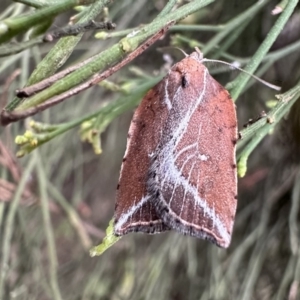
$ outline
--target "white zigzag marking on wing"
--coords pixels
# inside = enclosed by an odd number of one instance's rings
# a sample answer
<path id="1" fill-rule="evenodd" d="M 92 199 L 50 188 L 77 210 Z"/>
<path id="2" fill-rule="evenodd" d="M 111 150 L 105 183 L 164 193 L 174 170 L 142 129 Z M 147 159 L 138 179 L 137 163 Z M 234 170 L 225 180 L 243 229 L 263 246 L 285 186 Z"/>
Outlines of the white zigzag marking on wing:
<path id="1" fill-rule="evenodd" d="M 172 105 L 170 99 L 168 90 L 168 86 L 169 82 L 167 78 L 166 80 L 165 89 L 165 95 L 164 100 L 167 106 L 168 110 L 171 110 L 172 109 Z"/>
<path id="2" fill-rule="evenodd" d="M 183 148 L 177 153 L 175 157 L 175 162 L 179 157 L 180 155 L 189 150 L 195 147 L 197 147 L 197 143 L 196 143 L 189 145 Z"/>
<path id="3" fill-rule="evenodd" d="M 202 126 L 199 126 L 197 141 L 197 150 L 199 153 L 199 146 L 201 134 Z M 199 178 L 201 173 L 199 172 L 201 171 L 198 167 L 197 172 L 197 183 L 196 188 L 198 192 L 199 190 L 199 180 L 200 182 Z M 194 205 L 194 211 L 195 213 L 196 209 L 197 204 L 195 200 Z M 203 212 L 204 218 L 206 213 L 206 212 L 204 207 Z M 194 215 L 193 216 L 194 218 Z"/>
<path id="4" fill-rule="evenodd" d="M 180 169 L 180 171 L 181 175 L 185 166 L 190 160 L 196 156 L 197 156 L 197 152 L 199 152 L 199 146 L 198 148 L 200 138 L 201 126 L 199 126 L 198 137 L 198 139 L 196 143 L 189 145 L 181 149 L 177 154 L 174 159 L 174 161 L 178 161 L 177 160 L 180 156 L 180 155 L 193 148 L 196 147 L 196 152 L 191 155 L 189 155 L 185 161 Z M 178 179 L 180 178 L 177 178 L 175 183 L 173 189 L 169 205 L 170 207 L 171 205 L 175 191 L 178 185 Z M 180 215 L 181 216 L 183 209 L 185 200 L 186 192 L 185 190 L 184 195 L 184 197 Z M 197 157 L 201 160 L 207 160 L 207 156 L 205 155 L 200 155 L 200 157 Z M 192 170 L 193 170 L 195 162 L 194 162 L 191 169 L 190 168 L 189 177 L 190 178 Z M 162 182 L 162 186 L 163 185 L 166 178 L 167 177 L 165 177 Z M 198 184 L 198 179 L 197 182 Z"/>
<path id="5" fill-rule="evenodd" d="M 123 213 L 116 224 L 115 225 L 115 230 L 117 231 L 126 223 L 129 218 L 132 220 L 132 215 L 145 203 L 149 200 L 150 196 L 148 195 L 144 196 L 146 197 L 142 197 L 142 199 L 136 204 L 135 204 L 128 209 L 127 212 Z M 130 222 L 132 223 L 132 221 Z"/>
<path id="6" fill-rule="evenodd" d="M 198 134 L 198 138 L 196 143 L 195 143 L 191 145 L 196 146 L 196 152 L 192 155 L 194 156 L 192 157 L 197 156 L 197 151 L 199 154 L 199 147 L 200 135 L 202 127 L 203 126 L 199 126 Z M 187 192 L 188 191 L 184 190 L 184 195 L 182 204 L 181 211 L 179 215 L 181 217 L 183 210 L 186 196 Z M 188 182 L 190 182 L 190 178 L 196 162 L 194 161 L 191 168 L 190 169 L 189 173 Z M 197 179 L 197 191 L 198 189 L 198 177 Z M 175 162 L 177 160 L 176 156 L 175 158 Z M 181 172 L 179 173 L 182 173 L 182 169 L 184 168 L 181 168 Z M 188 159 L 185 161 L 189 161 L 189 157 Z M 186 146 L 185 148 L 187 148 Z M 195 204 L 196 205 L 196 201 Z M 195 207 L 196 210 L 196 206 Z M 184 164 L 185 166 L 185 163 Z"/>
<path id="7" fill-rule="evenodd" d="M 176 161 L 180 155 L 189 150 L 190 149 L 192 149 L 195 145 L 196 147 L 196 143 L 190 146 L 188 146 L 184 148 L 175 156 L 174 161 Z M 180 171 L 182 172 L 184 167 L 186 163 L 188 163 L 189 160 L 195 156 L 194 152 L 193 154 L 188 156 L 187 160 L 184 162 L 183 166 L 182 166 Z M 163 186 L 167 177 L 164 177 L 163 181 L 162 179 L 162 183 L 161 185 Z"/>
<path id="8" fill-rule="evenodd" d="M 172 154 L 176 152 L 175 151 L 178 144 L 187 130 L 189 121 L 196 110 L 202 101 L 206 91 L 207 82 L 208 70 L 205 70 L 204 78 L 203 83 L 203 88 L 198 98 L 189 108 L 180 122 L 179 125 L 173 134 L 173 138 L 169 141 L 161 151 L 159 156 L 162 158 L 161 163 L 159 166 L 161 174 L 165 174 L 164 182 L 166 179 L 175 185 L 178 181 L 182 185 L 186 192 L 191 194 L 195 200 L 196 204 L 203 209 L 204 212 L 206 212 L 207 216 L 212 219 L 213 223 L 220 234 L 225 241 L 229 241 L 230 237 L 227 231 L 219 217 L 217 215 L 214 208 L 210 208 L 207 203 L 205 199 L 200 199 L 198 192 L 198 188 L 191 185 L 187 179 L 183 177 L 181 172 L 177 169 L 175 163 L 176 161 Z M 175 101 L 184 101 L 184 99 L 177 99 L 174 95 Z M 207 159 L 207 155 L 202 157 L 203 160 Z M 173 199 L 173 193 L 172 196 Z"/>
<path id="9" fill-rule="evenodd" d="M 163 99 L 167 106 L 168 110 L 171 110 L 173 106 L 172 105 L 169 94 L 168 89 L 169 82 L 167 78 L 166 80 L 165 88 L 164 91 L 165 89 L 165 94 L 164 99 Z M 180 91 L 181 87 L 182 86 L 179 86 L 174 94 L 174 99 L 179 91 Z"/>
<path id="10" fill-rule="evenodd" d="M 185 200 L 187 192 L 188 191 L 184 190 L 184 195 L 182 204 L 181 211 L 179 216 L 181 216 L 183 211 Z M 188 178 L 188 182 L 190 182 L 190 178 L 196 162 L 194 161 L 191 168 L 190 169 Z"/>
<path id="11" fill-rule="evenodd" d="M 170 200 L 169 206 L 171 207 L 171 205 L 173 198 L 176 188 L 178 185 L 179 178 L 180 177 L 176 178 L 176 181 L 174 185 L 173 184 L 173 189 L 172 194 Z M 190 160 L 190 159 L 194 158 L 195 154 L 191 154 L 193 155 L 189 155 L 183 164 L 180 170 L 180 174 L 182 174 L 182 172 L 185 166 Z M 164 178 L 164 180 L 162 182 L 162 187 L 164 184 L 164 182 L 166 178 Z"/>
<path id="12" fill-rule="evenodd" d="M 198 147 L 199 141 L 199 139 L 198 138 L 198 142 L 195 143 L 187 146 L 181 149 L 177 154 L 174 159 L 175 162 L 180 156 L 180 155 L 193 148 L 196 147 L 196 151 L 197 149 L 199 153 Z M 180 173 L 182 173 L 185 166 L 190 160 L 190 159 L 194 158 L 197 154 L 197 152 L 194 153 L 189 155 L 188 156 L 187 158 L 184 162 L 181 168 L 180 169 Z M 178 181 L 178 177 L 174 186 L 171 197 L 169 206 L 170 205 L 171 207 L 171 201 L 172 203 L 174 193 L 177 186 Z M 205 160 L 207 160 L 207 156 L 203 155 L 200 155 L 200 159 L 202 160 L 202 156 L 205 156 Z M 163 186 L 166 179 L 166 177 L 165 177 L 162 182 L 162 186 Z"/>

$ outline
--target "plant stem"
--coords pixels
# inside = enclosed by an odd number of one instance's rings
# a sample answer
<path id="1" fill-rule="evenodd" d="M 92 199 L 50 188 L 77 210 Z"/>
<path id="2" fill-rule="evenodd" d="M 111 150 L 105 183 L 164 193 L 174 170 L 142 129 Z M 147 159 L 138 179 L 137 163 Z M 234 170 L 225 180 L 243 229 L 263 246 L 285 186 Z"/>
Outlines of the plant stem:
<path id="1" fill-rule="evenodd" d="M 158 19 L 150 24 L 145 26 L 136 36 L 123 38 L 119 43 L 114 45 L 110 48 L 95 56 L 95 59 L 91 62 L 60 80 L 47 89 L 34 96 L 21 104 L 17 110 L 24 110 L 37 105 L 56 95 L 60 94 L 83 82 L 89 78 L 94 74 L 108 67 L 111 63 L 116 62 L 122 59 L 126 53 L 134 51 L 138 46 L 157 31 L 165 27 L 166 24 L 173 21 L 177 21 L 196 11 L 214 1 L 214 0 L 200 0 L 189 3 L 170 13 L 163 18 Z M 11 105 L 7 107 L 7 111 L 11 111 L 13 106 Z"/>
<path id="2" fill-rule="evenodd" d="M 37 175 L 39 186 L 41 205 L 42 212 L 44 224 L 44 228 L 46 236 L 49 258 L 49 264 L 50 262 L 49 270 L 50 284 L 52 289 L 53 295 L 53 299 L 58 300 L 62 300 L 58 283 L 57 274 L 58 264 L 56 250 L 54 235 L 51 220 L 50 218 L 49 205 L 47 193 L 47 183 L 46 176 L 45 172 L 43 168 L 43 164 L 37 151 L 34 156 L 36 157 L 37 161 Z"/>
<path id="3" fill-rule="evenodd" d="M 225 25 L 224 29 L 221 31 L 216 35 L 203 47 L 202 51 L 204 55 L 208 53 L 222 41 L 227 35 L 232 34 L 233 31 L 244 23 L 247 19 L 251 18 L 265 5 L 270 1 L 268 0 L 264 1 L 259 1 L 243 13 L 234 18 L 226 24 Z"/>
<path id="4" fill-rule="evenodd" d="M 21 197 L 23 191 L 33 169 L 36 163 L 35 157 L 31 157 L 25 170 L 19 182 L 14 196 L 11 202 L 8 213 L 6 221 L 6 227 L 4 231 L 2 254 L 1 264 L 0 271 L 0 300 L 4 299 L 3 297 L 4 291 L 4 287 L 6 279 L 10 264 L 9 263 L 9 256 L 11 248 L 11 241 L 14 229 L 14 223 L 15 217 Z"/>
<path id="5" fill-rule="evenodd" d="M 61 13 L 66 11 L 77 5 L 84 4 L 88 5 L 92 3 L 97 0 L 65 0 L 57 4 L 50 6 L 45 7 L 35 11 L 32 13 L 25 15 L 7 19 L 2 21 L 0 24 L 0 26 L 7 26 L 7 32 L 1 35 L 0 36 L 0 43 L 3 43 L 9 40 L 16 35 L 25 32 L 30 28 L 36 25 L 38 25 L 46 19 L 50 19 L 56 16 Z"/>
<path id="6" fill-rule="evenodd" d="M 292 14 L 299 0 L 290 0 L 286 7 L 268 34 L 266 38 L 256 52 L 252 57 L 250 61 L 245 68 L 246 71 L 253 74 L 269 50 L 287 22 Z M 242 73 L 234 80 L 233 87 L 231 91 L 232 100 L 236 100 L 242 91 L 250 77 L 250 76 L 244 73 Z"/>
<path id="7" fill-rule="evenodd" d="M 60 39 L 57 43 L 49 52 L 43 60 L 41 61 L 33 72 L 28 80 L 27 85 L 31 85 L 40 81 L 54 74 L 58 68 L 62 66 L 72 53 L 74 48 L 81 39 L 82 33 L 80 35 L 67 37 Z M 83 23 L 94 19 L 102 11 L 103 7 L 109 4 L 113 0 L 98 0 L 90 7 L 87 13 L 82 16 L 78 23 Z M 6 110 L 11 111 L 16 107 L 24 100 L 16 97 L 7 105 Z"/>

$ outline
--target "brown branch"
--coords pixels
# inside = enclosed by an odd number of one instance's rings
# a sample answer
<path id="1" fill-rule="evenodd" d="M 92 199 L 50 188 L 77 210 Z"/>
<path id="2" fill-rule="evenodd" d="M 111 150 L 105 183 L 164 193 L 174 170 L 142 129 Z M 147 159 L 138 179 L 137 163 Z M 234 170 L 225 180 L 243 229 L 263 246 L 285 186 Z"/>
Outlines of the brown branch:
<path id="1" fill-rule="evenodd" d="M 51 98 L 46 102 L 21 112 L 8 112 L 3 109 L 1 116 L 1 121 L 2 125 L 6 125 L 12 122 L 17 122 L 15 121 L 21 120 L 33 115 L 59 103 L 70 97 L 79 93 L 100 82 L 109 77 L 131 61 L 143 52 L 162 36 L 164 35 L 169 28 L 174 22 L 171 22 L 145 42 L 135 50 L 129 54 L 126 58 L 119 63 L 100 74 L 96 74 L 92 76 L 92 78 L 80 85 L 68 91 L 57 96 Z"/>
<path id="2" fill-rule="evenodd" d="M 37 83 L 27 87 L 25 87 L 21 89 L 16 90 L 16 96 L 20 98 L 29 97 L 52 85 L 55 82 L 69 74 L 82 67 L 93 60 L 95 56 L 93 56 L 81 62 L 62 71 Z"/>
<path id="3" fill-rule="evenodd" d="M 6 46 L 0 46 L 0 57 L 4 57 L 10 55 L 18 53 L 24 50 L 39 44 L 50 42 L 57 39 L 71 35 L 75 36 L 82 32 L 90 30 L 101 29 L 106 29 L 108 30 L 115 29 L 116 25 L 110 22 L 101 22 L 87 21 L 89 22 L 77 24 L 69 26 L 47 33 L 43 36 L 39 36 L 24 42 L 18 43 L 13 42 L 5 45 Z"/>
<path id="4" fill-rule="evenodd" d="M 16 96 L 20 98 L 29 97 L 44 89 L 48 87 L 58 80 L 62 78 L 93 60 L 95 56 L 87 59 L 82 62 L 68 68 L 48 78 L 30 86 L 20 89 L 16 90 Z M 65 27 L 65 28 L 54 31 L 52 33 L 48 33 L 44 36 L 43 40 L 48 42 L 68 35 L 76 35 L 81 32 L 93 29 L 113 29 L 117 26 L 113 23 L 109 22 L 98 22 L 90 21 L 82 24 L 78 24 L 71 26 Z"/>
<path id="5" fill-rule="evenodd" d="M 56 30 L 52 32 L 48 33 L 44 35 L 43 40 L 45 42 L 51 42 L 55 39 L 57 39 L 68 36 L 75 35 L 75 36 L 79 34 L 80 33 L 85 32 L 91 30 L 103 29 L 112 30 L 116 28 L 116 24 L 109 22 L 96 22 L 92 20 L 90 21 L 85 22 L 87 23 L 83 23 L 67 26 L 61 29 Z"/>

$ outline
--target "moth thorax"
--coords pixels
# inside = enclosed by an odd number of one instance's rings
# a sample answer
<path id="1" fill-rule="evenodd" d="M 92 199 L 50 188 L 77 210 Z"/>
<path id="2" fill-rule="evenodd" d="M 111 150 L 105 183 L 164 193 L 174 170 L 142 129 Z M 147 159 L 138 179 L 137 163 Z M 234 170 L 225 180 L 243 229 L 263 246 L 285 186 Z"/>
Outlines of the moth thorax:
<path id="1" fill-rule="evenodd" d="M 200 62 L 203 60 L 203 54 L 200 50 L 200 49 L 196 47 L 195 49 L 196 51 L 191 54 L 190 57 Z"/>

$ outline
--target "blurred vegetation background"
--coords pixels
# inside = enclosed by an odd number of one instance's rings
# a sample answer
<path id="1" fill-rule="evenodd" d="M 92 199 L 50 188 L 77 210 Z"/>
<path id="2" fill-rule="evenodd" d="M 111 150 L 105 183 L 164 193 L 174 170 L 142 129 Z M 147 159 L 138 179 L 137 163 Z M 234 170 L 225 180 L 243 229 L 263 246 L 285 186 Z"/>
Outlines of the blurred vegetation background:
<path id="1" fill-rule="evenodd" d="M 300 190 L 300 105 L 299 101 L 300 55 L 300 14 L 298 1 L 219 0 L 208 3 L 191 15 L 179 22 L 158 43 L 105 81 L 31 118 L 48 126 L 30 122 L 29 118 L 0 128 L 0 299 L 172 299 L 176 300 L 213 299 L 300 299 L 300 251 L 299 212 Z M 158 235 L 130 234 L 124 237 L 99 257 L 90 258 L 89 249 L 104 239 L 106 226 L 113 215 L 115 191 L 122 159 L 125 149 L 127 132 L 134 108 L 141 99 L 140 86 L 153 85 L 182 55 L 173 50 L 156 50 L 169 45 L 178 46 L 190 54 L 195 46 L 201 47 L 206 57 L 239 63 L 243 67 L 252 59 L 260 64 L 255 74 L 282 87 L 280 100 L 274 96 L 279 93 L 251 79 L 247 85 L 241 83 L 247 76 L 215 66 L 210 70 L 217 80 L 228 88 L 236 102 L 242 139 L 238 146 L 239 162 L 248 160 L 247 173 L 239 182 L 238 208 L 231 246 L 226 250 L 220 249 L 206 241 L 198 240 L 171 232 Z M 63 65 L 63 69 L 110 48 L 134 28 L 144 24 L 150 24 L 166 8 L 176 10 L 200 1 L 134 0 L 95 1 L 103 5 L 99 14 L 92 19 L 99 21 L 111 20 L 118 27 L 113 31 L 104 31 L 95 38 L 95 31 L 88 31 L 81 37 L 66 37 L 65 41 L 78 38 L 78 44 L 68 48 L 70 56 Z M 30 36 L 30 31 L 23 34 L 9 37 L 0 44 L 0 54 L 9 51 L 7 56 L 0 58 L 1 109 L 14 99 L 16 90 L 26 85 L 29 76 L 51 49 L 56 53 L 56 42 L 39 44 L 15 54 L 9 53 L 14 45 L 25 43 Z M 74 3 L 68 10 L 32 26 L 31 39 L 41 24 L 49 31 L 58 29 L 90 12 L 94 5 L 73 9 Z M 1 0 L 0 19 L 0 41 L 3 36 L 3 22 L 34 10 L 30 6 L 6 0 Z M 39 8 L 48 7 L 65 1 L 21 1 Z M 15 137 L 23 134 L 27 128 L 27 141 L 21 145 L 14 144 Z M 51 63 L 46 70 L 45 78 L 57 71 Z M 284 9 L 282 13 L 272 14 L 277 4 Z M 99 111 L 99 115 L 82 120 L 83 116 Z M 56 131 L 66 124 L 70 124 L 68 130 Z M 105 32 L 117 36 L 105 39 Z M 267 40 L 265 52 L 258 52 Z M 100 150 L 99 139 L 101 135 L 101 154 L 97 155 Z M 90 143 L 82 142 L 81 138 L 87 139 Z M 16 158 L 18 152 L 25 157 Z M 101 110 L 111 106 L 105 113 Z"/>

